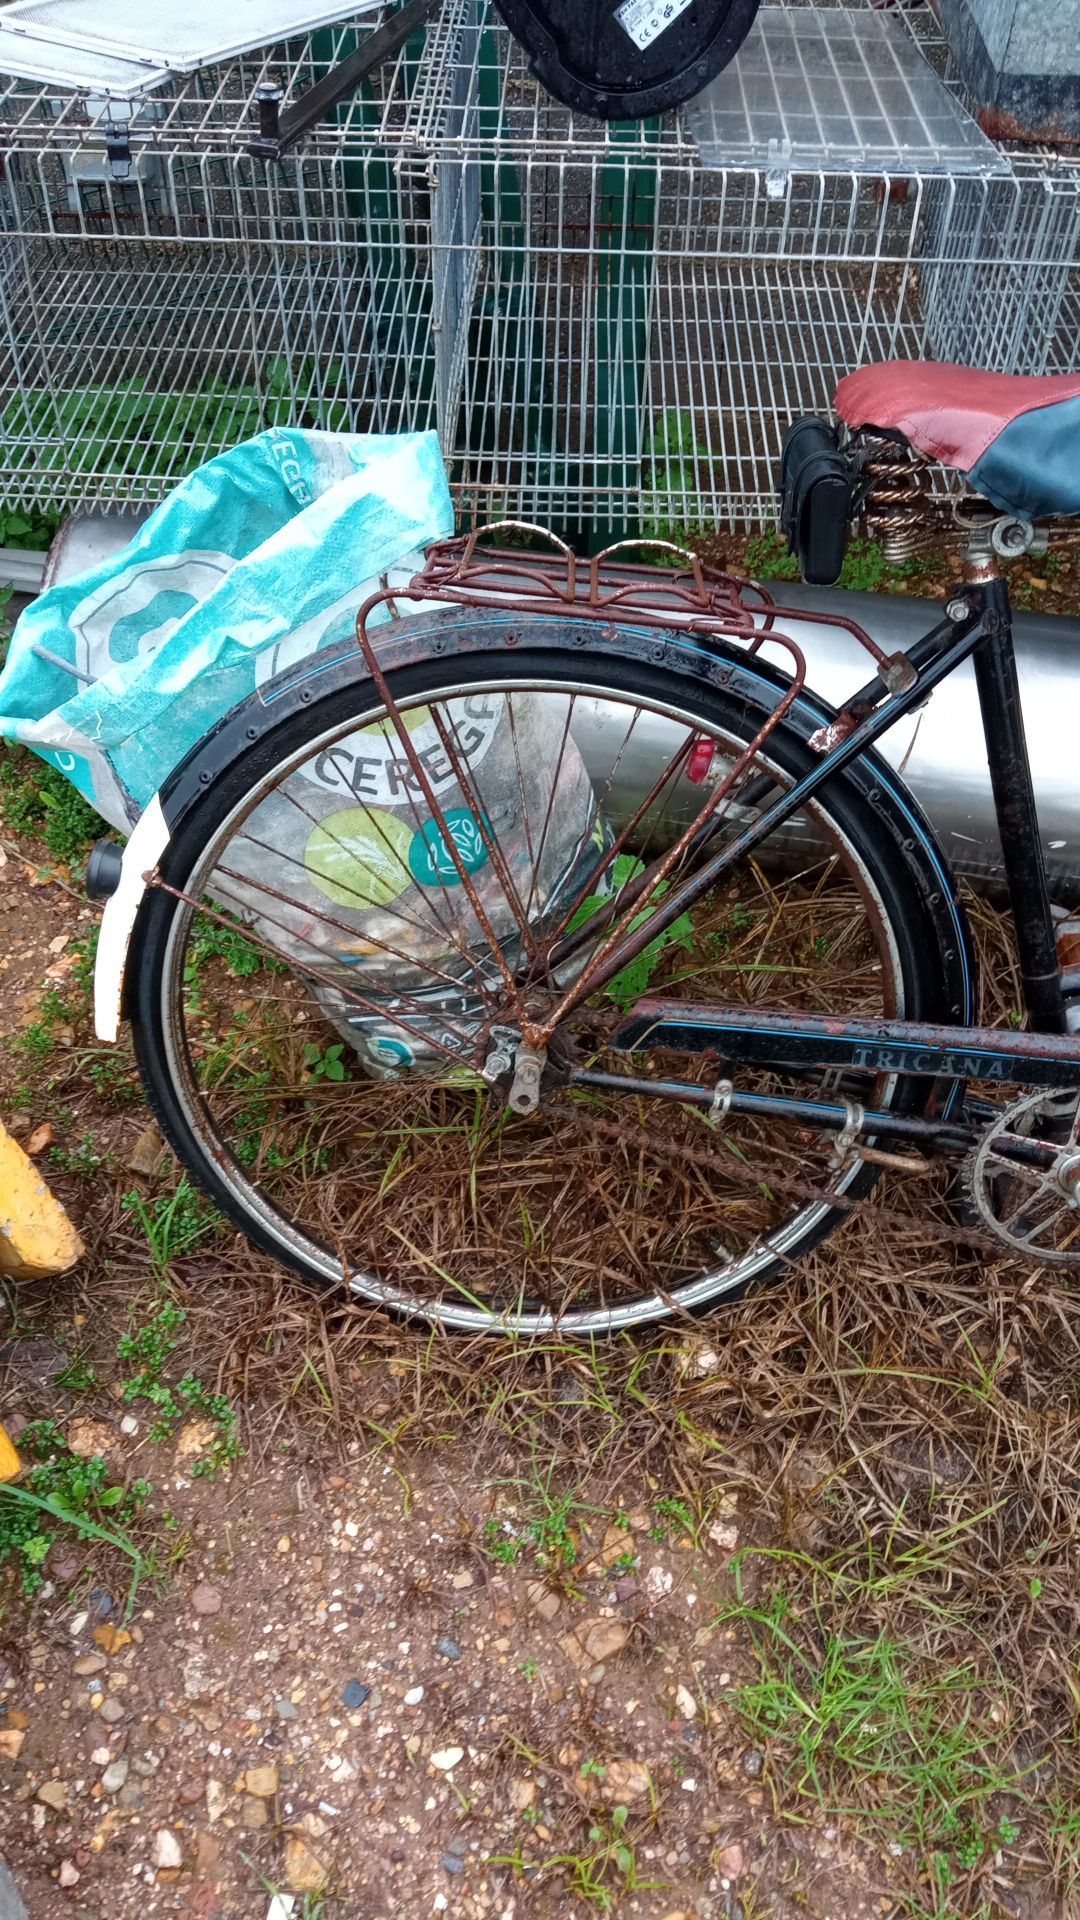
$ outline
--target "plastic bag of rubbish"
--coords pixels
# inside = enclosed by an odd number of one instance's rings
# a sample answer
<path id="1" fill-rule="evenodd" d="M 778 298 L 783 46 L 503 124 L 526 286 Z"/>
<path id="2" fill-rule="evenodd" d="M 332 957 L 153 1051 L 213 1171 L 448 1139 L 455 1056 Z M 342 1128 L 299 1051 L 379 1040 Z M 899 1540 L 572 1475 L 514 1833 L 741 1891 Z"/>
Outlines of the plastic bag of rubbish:
<path id="1" fill-rule="evenodd" d="M 383 581 L 400 588 L 418 570 L 427 544 L 453 531 L 452 507 L 435 435 L 341 436 L 275 428 L 211 462 L 181 483 L 119 555 L 43 594 L 19 620 L 0 685 L 0 729 L 61 769 L 110 824 L 126 832 L 184 755 L 230 711 L 277 674 L 353 633 L 356 613 Z M 480 690 L 404 716 L 409 746 L 423 760 L 434 812 L 394 723 L 385 719 L 308 758 L 257 805 L 210 885 L 211 897 L 290 961 L 375 1072 L 427 1063 L 429 1034 L 441 1060 L 447 1032 L 468 1036 L 486 966 L 495 968 L 488 928 L 505 951 L 518 951 L 520 900 L 528 901 L 528 924 L 540 924 L 588 874 L 605 840 L 588 774 L 568 731 L 564 697 L 551 693 L 498 695 Z M 549 821 L 539 849 L 530 842 L 529 822 Z M 403 996 L 413 1011 L 409 1021 L 392 1017 Z M 370 624 L 396 617 L 382 604 Z"/>
<path id="2" fill-rule="evenodd" d="M 549 922 L 572 887 L 579 892 L 607 843 L 589 775 L 567 728 L 568 695 L 481 690 L 404 711 L 409 752 L 391 720 L 380 720 L 307 760 L 258 805 L 230 847 L 228 876 L 215 884 L 233 912 L 302 969 L 333 1022 L 376 1073 L 429 1065 L 449 1052 L 467 1052 L 483 1007 L 483 986 L 500 982 L 490 936 L 511 960 L 521 952 L 522 919 L 531 934 Z"/>
<path id="3" fill-rule="evenodd" d="M 259 685 L 296 661 L 352 634 L 358 608 L 388 573 L 400 584 L 417 569 L 425 545 L 453 531 L 453 512 L 436 434 L 349 435 L 274 428 L 216 458 L 181 482 L 123 550 L 87 572 L 51 587 L 26 609 L 16 627 L 0 683 L 0 734 L 25 743 L 61 770 L 111 825 L 125 832 L 189 749 Z"/>

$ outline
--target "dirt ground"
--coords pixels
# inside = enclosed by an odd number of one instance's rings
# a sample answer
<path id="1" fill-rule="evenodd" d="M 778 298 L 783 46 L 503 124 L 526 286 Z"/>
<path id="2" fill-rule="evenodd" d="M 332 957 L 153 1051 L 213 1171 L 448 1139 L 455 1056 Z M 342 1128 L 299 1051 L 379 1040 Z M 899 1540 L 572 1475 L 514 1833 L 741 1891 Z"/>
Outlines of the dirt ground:
<path id="1" fill-rule="evenodd" d="M 128 1053 L 98 1048 L 89 1029 L 86 941 L 96 920 L 73 870 L 31 833 L 0 824 L 0 1110 L 70 1209 L 88 1249 L 76 1272 L 50 1283 L 6 1285 L 0 1303 L 0 1418 L 70 1502 L 94 1460 L 86 1511 L 119 1542 L 87 1540 L 46 1516 L 37 1548 L 0 1499 L 0 1846 L 31 1920 L 225 1919 L 396 1920 L 429 1914 L 548 1920 L 607 1913 L 657 1920 L 1066 1919 L 1080 1912 L 1080 1296 L 1067 1277 L 987 1261 L 947 1233 L 957 1216 L 939 1187 L 884 1195 L 911 1224 L 853 1223 L 779 1287 L 715 1318 L 600 1347 L 442 1342 L 304 1291 L 199 1209 L 149 1126 Z"/>

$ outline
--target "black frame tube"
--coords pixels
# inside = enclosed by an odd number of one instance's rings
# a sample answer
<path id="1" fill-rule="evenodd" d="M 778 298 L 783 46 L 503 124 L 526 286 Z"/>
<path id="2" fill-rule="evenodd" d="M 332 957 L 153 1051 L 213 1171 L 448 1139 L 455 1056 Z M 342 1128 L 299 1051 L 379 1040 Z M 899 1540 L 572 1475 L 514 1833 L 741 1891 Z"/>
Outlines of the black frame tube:
<path id="1" fill-rule="evenodd" d="M 609 1046 L 620 1052 L 661 1051 L 708 1055 L 725 1062 L 796 1071 L 836 1068 L 864 1073 L 900 1073 L 928 1079 L 985 1080 L 997 1083 L 1070 1087 L 1080 1086 L 1080 1034 L 1060 1034 L 821 1014 L 790 1014 L 765 1008 L 699 1007 L 692 1002 L 647 996 L 640 999 L 610 1035 Z"/>
<path id="2" fill-rule="evenodd" d="M 1032 1031 L 1057 1034 L 1067 1031 L 1066 1011 L 1021 705 L 1007 581 L 999 577 L 981 584 L 977 589 L 982 631 L 973 659 L 1010 904 L 1016 934 L 1024 1002 Z"/>

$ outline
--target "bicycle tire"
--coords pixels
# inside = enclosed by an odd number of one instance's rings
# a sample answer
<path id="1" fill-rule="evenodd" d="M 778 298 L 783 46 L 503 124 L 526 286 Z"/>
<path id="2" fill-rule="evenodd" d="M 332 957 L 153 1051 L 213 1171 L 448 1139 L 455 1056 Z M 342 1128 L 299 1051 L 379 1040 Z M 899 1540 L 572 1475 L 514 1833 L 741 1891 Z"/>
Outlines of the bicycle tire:
<path id="1" fill-rule="evenodd" d="M 387 668 L 395 698 L 403 701 L 481 685 L 571 684 L 626 698 L 670 704 L 735 737 L 749 739 L 786 689 L 783 677 L 734 648 L 632 629 L 582 633 L 580 626 L 532 615 L 514 622 L 512 655 L 497 639 L 506 635 L 506 617 L 451 610 L 408 620 L 407 662 Z M 906 1017 L 966 1024 L 973 1016 L 974 974 L 967 932 L 942 855 L 916 805 L 885 762 L 870 754 L 825 785 L 817 808 L 871 877 L 898 958 Z M 160 869 L 167 886 L 182 893 L 209 845 L 259 781 L 334 728 L 360 726 L 382 709 L 354 647 L 289 674 L 232 714 L 185 762 L 162 799 L 173 833 Z M 170 939 L 181 904 L 175 892 L 151 889 L 140 910 L 128 970 L 130 1011 L 136 1054 L 148 1099 L 166 1137 L 192 1178 L 255 1245 L 321 1288 L 341 1284 L 346 1276 L 310 1254 L 258 1209 L 194 1122 L 189 1089 L 177 1081 L 174 1044 L 169 1041 Z M 813 1209 L 796 1240 L 714 1295 L 675 1302 L 644 1297 L 618 1313 L 569 1315 L 563 1330 L 588 1336 L 659 1319 L 675 1309 L 701 1313 L 778 1278 L 843 1222 L 843 1206 Z M 800 698 L 768 739 L 769 762 L 795 780 L 815 762 L 808 738 L 828 714 L 808 696 Z M 350 1275 L 349 1285 L 400 1315 L 433 1320 L 453 1331 L 506 1330 L 506 1317 L 445 1303 L 430 1311 L 380 1286 L 373 1294 Z M 916 1111 L 926 1102 L 928 1083 L 908 1078 L 895 1081 L 890 1099 L 901 1110 Z M 843 1189 L 844 1200 L 862 1197 L 874 1186 L 879 1170 L 862 1161 Z M 515 1323 L 519 1332 L 544 1333 L 558 1321 L 545 1311 Z M 451 638 L 458 648 L 451 664 L 444 656 Z"/>

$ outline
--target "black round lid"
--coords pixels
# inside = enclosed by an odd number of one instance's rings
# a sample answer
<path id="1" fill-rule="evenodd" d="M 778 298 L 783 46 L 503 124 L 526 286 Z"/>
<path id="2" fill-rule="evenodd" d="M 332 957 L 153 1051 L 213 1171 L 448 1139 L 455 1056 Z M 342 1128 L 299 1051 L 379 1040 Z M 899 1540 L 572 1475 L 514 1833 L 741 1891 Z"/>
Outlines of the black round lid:
<path id="1" fill-rule="evenodd" d="M 760 0 L 494 0 L 499 13 L 529 56 L 530 66 L 548 91 L 571 108 L 603 119 L 635 119 L 661 112 L 696 94 L 732 59 L 753 23 Z"/>

